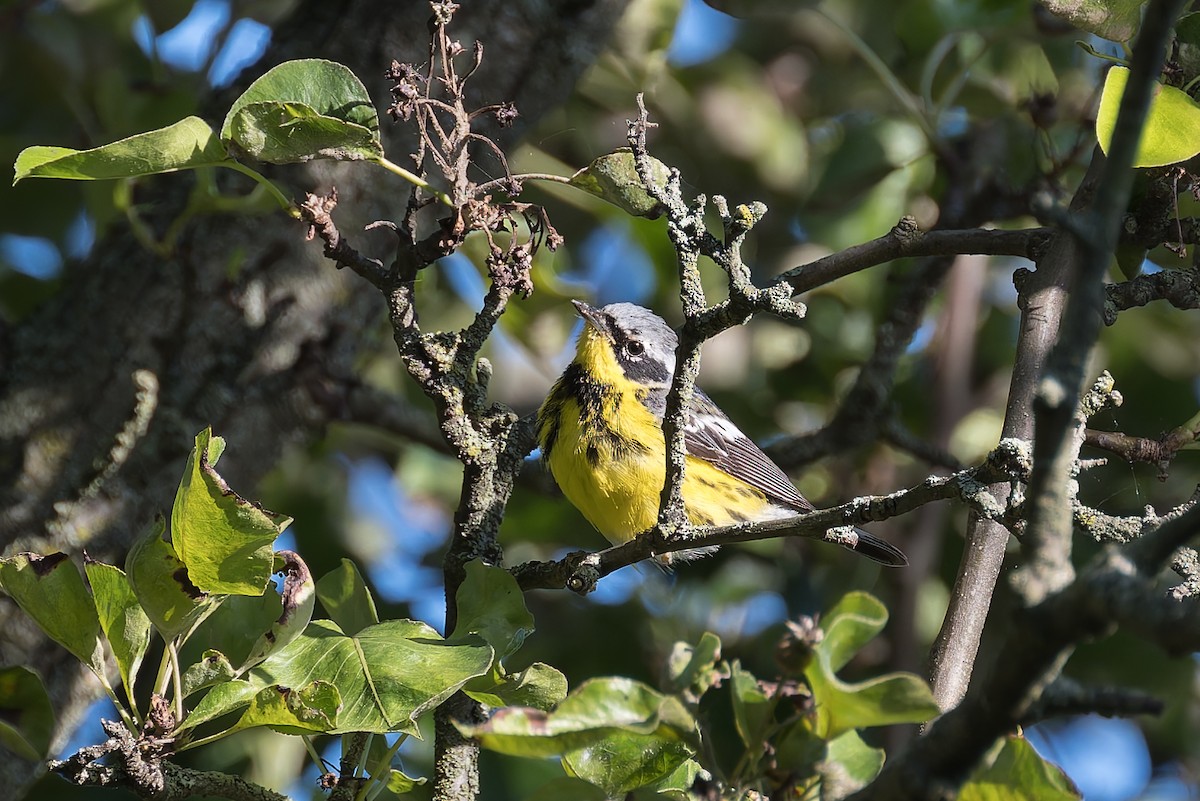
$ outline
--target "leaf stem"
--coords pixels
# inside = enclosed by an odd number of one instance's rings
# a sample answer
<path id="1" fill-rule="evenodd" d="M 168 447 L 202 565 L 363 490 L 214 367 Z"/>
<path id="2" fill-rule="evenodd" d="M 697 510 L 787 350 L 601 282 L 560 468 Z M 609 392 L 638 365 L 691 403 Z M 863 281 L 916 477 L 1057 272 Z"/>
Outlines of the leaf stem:
<path id="1" fill-rule="evenodd" d="M 276 201 L 290 216 L 299 219 L 300 215 L 299 211 L 275 184 L 255 170 L 236 161 L 229 160 L 220 162 L 219 166 L 231 169 L 249 177 L 265 188 Z"/>
<path id="2" fill-rule="evenodd" d="M 174 712 L 177 721 L 182 721 L 183 717 L 183 696 L 178 651 L 174 642 L 167 642 L 167 649 L 170 655 L 170 665 Z"/>
<path id="3" fill-rule="evenodd" d="M 387 780 L 390 776 L 390 766 L 393 758 L 401 746 L 408 738 L 408 733 L 401 733 L 387 751 L 371 768 L 369 780 L 363 784 L 355 798 L 355 801 L 368 801 L 376 796 L 386 786 Z"/>
<path id="4" fill-rule="evenodd" d="M 452 209 L 455 205 L 450 196 L 434 187 L 422 177 L 392 162 L 385 157 L 380 156 L 377 161 L 379 165 L 418 187 L 426 190 L 436 197 L 440 202 Z"/>
<path id="5" fill-rule="evenodd" d="M 137 733 L 140 728 L 140 716 L 135 717 L 137 712 L 136 707 L 133 708 L 133 716 L 118 699 L 114 689 L 102 671 L 93 669 L 93 673 L 98 679 L 103 689 L 110 699 L 126 727 L 132 732 Z M 131 706 L 133 706 L 132 693 L 129 693 Z"/>
<path id="6" fill-rule="evenodd" d="M 569 177 L 546 173 L 524 173 L 494 179 L 478 185 L 473 189 L 476 196 L 491 189 L 505 186 L 514 181 L 521 182 L 529 180 L 545 181 L 568 185 L 573 185 Z"/>

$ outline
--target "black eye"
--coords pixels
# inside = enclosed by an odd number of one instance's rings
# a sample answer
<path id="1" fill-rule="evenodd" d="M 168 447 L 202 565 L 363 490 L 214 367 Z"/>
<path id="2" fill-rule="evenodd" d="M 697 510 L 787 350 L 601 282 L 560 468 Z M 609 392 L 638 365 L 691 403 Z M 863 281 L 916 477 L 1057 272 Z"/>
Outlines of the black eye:
<path id="1" fill-rule="evenodd" d="M 641 341 L 635 340 L 631 340 L 626 343 L 625 348 L 626 352 L 631 356 L 635 357 L 640 356 L 645 352 L 645 346 Z"/>

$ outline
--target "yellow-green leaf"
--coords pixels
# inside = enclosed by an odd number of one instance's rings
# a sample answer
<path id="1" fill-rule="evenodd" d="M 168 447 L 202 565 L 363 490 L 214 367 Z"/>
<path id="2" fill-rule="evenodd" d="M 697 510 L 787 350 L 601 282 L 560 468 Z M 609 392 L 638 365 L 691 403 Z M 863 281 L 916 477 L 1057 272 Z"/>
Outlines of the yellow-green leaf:
<path id="1" fill-rule="evenodd" d="M 1200 153 L 1200 106 L 1180 89 L 1156 83 L 1155 92 L 1145 124 L 1133 166 L 1138 167 L 1162 166 L 1182 162 Z M 1119 106 L 1128 80 L 1129 69 L 1115 65 L 1107 73 L 1096 121 L 1096 132 L 1101 148 L 1108 153 L 1116 123 Z"/>
<path id="2" fill-rule="evenodd" d="M 97 180 L 127 178 L 214 165 L 229 161 L 229 157 L 221 143 L 207 123 L 194 115 L 167 127 L 134 135 L 112 143 L 86 150 L 47 146 L 28 147 L 18 155 L 14 167 L 14 184 L 23 179 L 37 177 L 76 180 Z"/>

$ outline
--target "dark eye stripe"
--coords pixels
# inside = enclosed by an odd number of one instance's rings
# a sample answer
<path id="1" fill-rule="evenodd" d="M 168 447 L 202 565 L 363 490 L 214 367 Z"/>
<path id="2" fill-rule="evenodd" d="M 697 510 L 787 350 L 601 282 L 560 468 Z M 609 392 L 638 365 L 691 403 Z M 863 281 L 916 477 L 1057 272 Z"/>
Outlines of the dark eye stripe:
<path id="1" fill-rule="evenodd" d="M 669 383 L 671 376 L 666 366 L 657 360 L 643 358 L 631 359 L 621 350 L 618 354 L 618 359 L 627 378 L 637 383 L 654 384 L 660 384 Z"/>

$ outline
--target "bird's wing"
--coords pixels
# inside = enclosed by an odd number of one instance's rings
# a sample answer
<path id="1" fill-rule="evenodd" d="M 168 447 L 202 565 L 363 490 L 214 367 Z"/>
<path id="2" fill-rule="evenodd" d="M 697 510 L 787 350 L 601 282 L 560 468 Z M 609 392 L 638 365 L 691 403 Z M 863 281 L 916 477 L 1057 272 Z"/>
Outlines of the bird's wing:
<path id="1" fill-rule="evenodd" d="M 773 502 L 794 508 L 798 511 L 808 511 L 815 508 L 799 492 L 779 467 L 751 440 L 700 390 L 695 389 L 685 425 L 685 446 L 688 454 L 703 460 L 759 489 Z"/>

